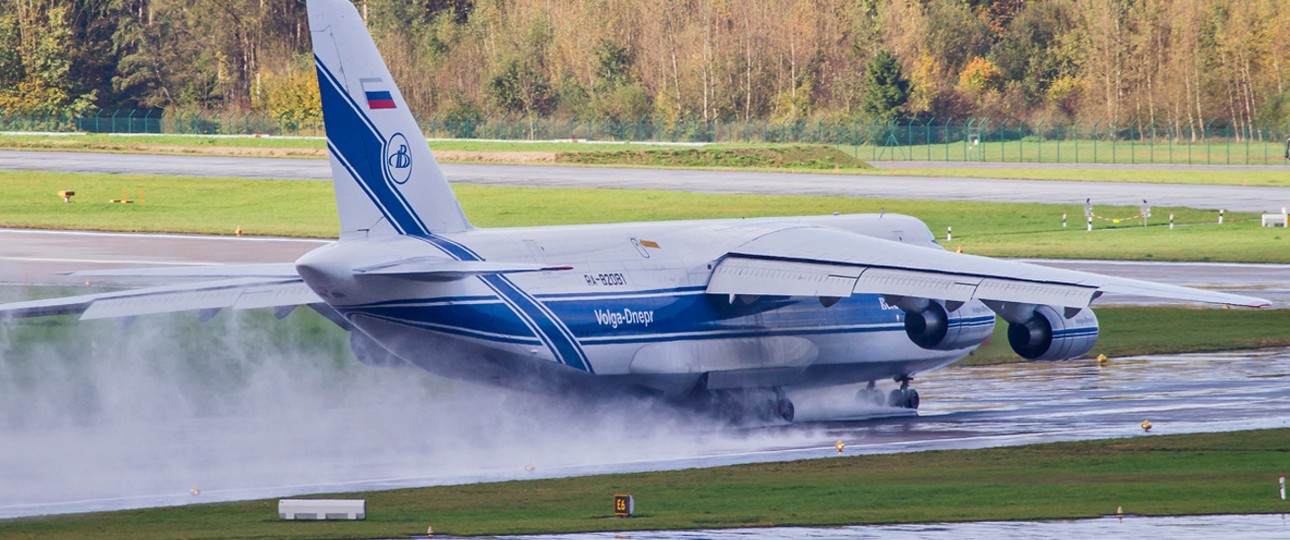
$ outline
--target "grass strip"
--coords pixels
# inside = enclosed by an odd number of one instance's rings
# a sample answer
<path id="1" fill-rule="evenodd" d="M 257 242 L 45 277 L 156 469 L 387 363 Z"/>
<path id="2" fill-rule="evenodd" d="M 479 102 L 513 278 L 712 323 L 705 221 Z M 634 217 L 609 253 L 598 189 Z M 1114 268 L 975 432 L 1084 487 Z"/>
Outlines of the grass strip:
<path id="1" fill-rule="evenodd" d="M 367 500 L 368 518 L 365 522 L 303 523 L 276 520 L 276 500 L 268 500 L 15 520 L 0 522 L 0 535 L 9 538 L 358 538 L 403 537 L 419 534 L 432 524 L 437 534 L 476 535 L 742 527 L 817 526 L 884 523 L 1088 518 L 1113 514 L 1119 506 L 1129 515 L 1169 515 L 1284 512 L 1288 505 L 1277 496 L 1277 476 L 1290 462 L 1290 429 L 1160 436 L 975 450 L 938 451 L 846 457 L 690 470 L 479 484 L 337 495 Z M 632 493 L 638 514 L 630 519 L 610 519 L 612 493 Z M 821 454 L 831 453 L 830 441 L 821 441 Z"/>
<path id="2" fill-rule="evenodd" d="M 871 168 L 868 164 L 833 147 L 820 145 L 789 145 L 736 148 L 709 147 L 678 149 L 640 149 L 592 152 L 562 152 L 555 157 L 557 162 L 590 165 L 623 165 L 666 168 L 683 168 L 706 167 L 770 169 L 778 168 L 823 170 Z"/>
<path id="3" fill-rule="evenodd" d="M 1256 186 L 1290 186 L 1290 177 L 1280 170 L 1224 170 L 1069 168 L 890 167 L 875 170 L 862 161 L 872 154 L 868 149 L 844 145 L 764 144 L 723 143 L 697 147 L 630 143 L 489 141 L 453 140 L 431 142 L 440 162 L 537 163 L 654 168 L 708 168 L 742 170 L 819 172 L 824 170 L 862 175 L 974 178 Z M 0 135 L 0 149 L 163 154 L 186 154 L 275 157 L 325 157 L 325 144 L 323 140 L 267 137 L 205 137 L 201 136 L 84 134 L 80 135 Z M 907 155 L 912 159 L 923 159 L 925 152 Z M 934 154 L 931 159 L 943 159 L 944 154 Z M 877 158 L 893 158 L 885 154 Z"/>
<path id="4" fill-rule="evenodd" d="M 1290 346 L 1290 310 L 1231 310 L 1197 307 L 1094 306 L 1100 324 L 1100 334 L 1096 345 L 1089 355 L 1105 354 L 1110 357 L 1221 351 Z M 997 319 L 994 333 L 988 342 L 972 355 L 960 361 L 959 365 L 985 365 L 1026 361 L 1011 351 L 1007 338 L 1007 323 Z"/>
<path id="5" fill-rule="evenodd" d="M 983 255 L 1025 257 L 1191 261 L 1290 262 L 1290 234 L 1283 228 L 1260 228 L 1257 214 L 1228 213 L 1225 225 L 1217 225 L 1217 212 L 1182 208 L 1153 208 L 1155 227 L 1140 227 L 1136 207 L 1097 206 L 1096 212 L 1119 221 L 1098 220 L 1092 234 L 1081 228 L 1082 205 L 937 201 L 692 193 L 652 190 L 619 190 L 458 185 L 453 186 L 472 221 L 482 228 L 696 219 L 890 212 L 919 216 L 938 235 L 953 226 L 953 240 L 945 247 Z M 233 234 L 239 227 L 248 235 L 334 238 L 338 227 L 332 186 L 329 182 L 163 176 L 13 172 L 0 172 L 0 185 L 7 196 L 0 203 L 0 227 L 218 234 Z M 69 189 L 76 191 L 72 204 L 65 204 L 56 192 Z M 1175 213 L 1176 230 L 1164 225 L 1170 212 Z M 123 197 L 143 203 L 121 204 L 107 201 Z M 1061 228 L 1061 214 L 1068 213 L 1069 228 Z"/>

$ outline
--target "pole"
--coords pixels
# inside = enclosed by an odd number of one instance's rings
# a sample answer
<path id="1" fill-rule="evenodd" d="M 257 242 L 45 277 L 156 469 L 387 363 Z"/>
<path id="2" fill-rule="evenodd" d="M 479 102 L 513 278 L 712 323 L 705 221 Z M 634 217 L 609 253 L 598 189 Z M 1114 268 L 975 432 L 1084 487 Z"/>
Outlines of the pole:
<path id="1" fill-rule="evenodd" d="M 1172 230 L 1174 229 L 1174 214 L 1172 211 L 1169 216 L 1169 229 Z"/>
<path id="2" fill-rule="evenodd" d="M 1087 217 L 1087 231 L 1090 232 L 1093 230 L 1093 224 L 1092 226 L 1093 219 L 1091 215 Z"/>
<path id="3" fill-rule="evenodd" d="M 946 241 L 948 242 L 952 241 L 952 226 L 947 226 L 947 232 Z"/>
<path id="4" fill-rule="evenodd" d="M 1223 224 L 1224 220 L 1225 209 L 1220 209 L 1218 220 L 1218 224 Z"/>
<path id="5" fill-rule="evenodd" d="M 1062 219 L 1062 226 L 1063 228 L 1067 228 L 1067 212 L 1063 212 Z"/>

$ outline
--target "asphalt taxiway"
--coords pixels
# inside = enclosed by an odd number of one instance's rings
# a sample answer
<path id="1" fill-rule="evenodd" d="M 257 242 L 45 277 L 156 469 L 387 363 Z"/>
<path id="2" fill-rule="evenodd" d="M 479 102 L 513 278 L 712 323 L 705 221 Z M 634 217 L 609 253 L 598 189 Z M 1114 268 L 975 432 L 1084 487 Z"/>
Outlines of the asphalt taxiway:
<path id="1" fill-rule="evenodd" d="M 1290 187 L 1268 187 L 1106 182 L 1044 181 L 967 178 L 940 178 L 897 176 L 724 171 L 665 170 L 624 168 L 568 167 L 541 165 L 441 164 L 447 178 L 456 183 L 485 185 L 676 190 L 712 193 L 736 193 L 1005 202 L 1079 203 L 1091 197 L 1095 204 L 1139 205 L 1144 198 L 1156 206 L 1173 206 L 1253 212 L 1275 211 L 1290 204 Z M 327 180 L 332 177 L 327 159 L 155 155 L 18 151 L 0 151 L 0 170 L 16 170 L 118 174 L 143 174 Z M 1290 175 L 1290 167 L 1264 167 L 1273 170 L 1286 170 Z"/>

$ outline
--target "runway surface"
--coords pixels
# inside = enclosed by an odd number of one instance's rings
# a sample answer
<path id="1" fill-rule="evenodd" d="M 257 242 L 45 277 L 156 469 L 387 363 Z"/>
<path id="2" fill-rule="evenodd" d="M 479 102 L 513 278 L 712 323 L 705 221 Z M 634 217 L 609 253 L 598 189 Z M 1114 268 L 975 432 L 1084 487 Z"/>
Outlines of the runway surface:
<path id="1" fill-rule="evenodd" d="M 1114 359 L 1104 368 L 1088 360 L 977 368 L 949 368 L 924 374 L 916 384 L 924 399 L 919 416 L 842 422 L 837 418 L 891 414 L 891 410 L 865 409 L 854 400 L 854 390 L 792 395 L 805 424 L 737 430 L 690 421 L 636 404 L 601 403 L 593 417 L 582 406 L 552 402 L 556 398 L 445 384 L 413 369 L 383 369 L 358 366 L 336 376 L 302 358 L 269 358 L 256 368 L 252 389 L 181 388 L 182 368 L 151 358 L 96 359 L 107 366 L 86 366 L 80 374 L 61 373 L 78 392 L 60 391 L 50 379 L 24 392 L 29 410 L 7 411 L 1 425 L 0 517 L 158 506 L 295 495 L 606 473 L 660 470 L 835 457 L 834 441 L 844 441 L 846 455 L 992 447 L 1045 442 L 1290 427 L 1290 396 L 1284 388 L 1290 373 L 1290 350 Z M 1145 435 L 1138 424 L 1148 419 L 1156 426 Z M 131 364 L 147 364 L 156 374 Z"/>
<path id="2" fill-rule="evenodd" d="M 542 166 L 533 165 L 445 164 L 441 165 L 449 181 L 465 184 L 552 187 L 654 189 L 718 193 L 740 193 L 1007 202 L 1080 203 L 1091 197 L 1096 204 L 1137 205 L 1145 198 L 1156 206 L 1179 206 L 1253 212 L 1274 211 L 1290 204 L 1290 188 L 1099 182 L 1041 181 L 965 178 L 938 178 L 731 171 L 701 171 Z M 328 161 L 320 159 L 152 155 L 57 152 L 0 151 L 0 170 L 18 170 L 122 174 L 153 174 L 325 180 L 331 177 Z"/>
<path id="3" fill-rule="evenodd" d="M 535 540 L 609 540 L 623 538 L 638 540 L 746 540 L 752 538 L 775 538 L 783 540 L 945 540 L 979 539 L 1002 540 L 1028 540 L 1036 538 L 1167 538 L 1173 540 L 1210 540 L 1224 536 L 1245 539 L 1282 539 L 1290 537 L 1290 525 L 1285 514 L 1154 517 L 1131 516 L 1119 518 L 1109 516 L 1095 519 L 1021 522 L 1005 521 L 962 523 L 930 523 L 813 528 L 793 527 L 695 530 L 689 531 L 644 531 L 520 536 L 500 538 Z"/>
<path id="4" fill-rule="evenodd" d="M 736 429 L 693 421 L 647 403 L 610 401 L 590 409 L 584 404 L 445 381 L 414 369 L 379 369 L 344 360 L 344 338 L 338 329 L 309 322 L 310 313 L 296 313 L 281 322 L 251 311 L 197 325 L 195 316 L 141 317 L 128 327 L 112 321 L 0 324 L 0 440 L 0 517 L 182 504 L 286 495 L 615 472 L 642 471 L 835 456 L 834 441 L 845 441 L 847 454 L 986 447 L 1051 441 L 1144 436 L 1137 424 L 1149 418 L 1159 434 L 1290 426 L 1290 350 L 1116 359 L 1101 369 L 1091 360 L 938 370 L 918 376 L 924 406 L 916 418 L 856 403 L 853 388 L 792 394 L 802 425 Z M 0 280 L 6 300 L 48 292 L 21 284 L 52 282 L 44 272 L 79 268 L 289 260 L 318 245 L 319 241 L 0 230 Z M 1255 283 L 1285 287 L 1284 265 L 1185 265 L 1080 261 L 1043 263 L 1181 283 L 1243 288 Z"/>

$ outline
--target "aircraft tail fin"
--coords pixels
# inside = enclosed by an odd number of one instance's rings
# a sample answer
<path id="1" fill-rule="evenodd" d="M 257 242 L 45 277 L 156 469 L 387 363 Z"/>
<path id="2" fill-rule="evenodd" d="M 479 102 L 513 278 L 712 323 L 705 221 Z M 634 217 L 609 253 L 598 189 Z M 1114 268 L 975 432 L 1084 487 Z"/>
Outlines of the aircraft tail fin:
<path id="1" fill-rule="evenodd" d="M 438 232 L 461 232 L 471 227 L 354 5 L 347 0 L 310 0 L 306 1 L 340 221 L 342 239 L 398 234 L 423 235 Z"/>

